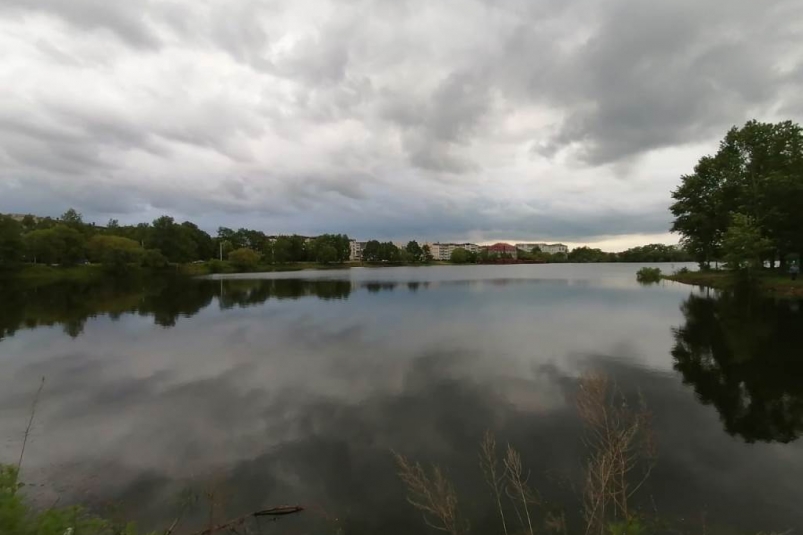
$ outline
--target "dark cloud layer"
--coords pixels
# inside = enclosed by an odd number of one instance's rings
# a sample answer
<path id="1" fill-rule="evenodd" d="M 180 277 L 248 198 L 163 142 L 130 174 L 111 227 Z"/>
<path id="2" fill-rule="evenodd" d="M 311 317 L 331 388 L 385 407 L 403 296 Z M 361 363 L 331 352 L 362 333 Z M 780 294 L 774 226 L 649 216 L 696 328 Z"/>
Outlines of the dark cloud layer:
<path id="1" fill-rule="evenodd" d="M 98 219 L 114 215 L 134 220 L 165 211 L 193 217 L 209 228 L 238 217 L 271 232 L 303 219 L 305 232 L 346 231 L 364 236 L 491 239 L 495 237 L 591 240 L 604 236 L 660 233 L 668 229 L 668 193 L 682 174 L 731 126 L 752 118 L 801 120 L 801 5 L 791 0 L 642 2 L 635 0 L 544 2 L 464 0 L 433 4 L 422 0 L 331 2 L 325 0 L 279 3 L 254 0 L 122 3 L 1 0 L 0 11 L 3 98 L 0 109 L 0 210 L 59 214 L 68 203 Z"/>

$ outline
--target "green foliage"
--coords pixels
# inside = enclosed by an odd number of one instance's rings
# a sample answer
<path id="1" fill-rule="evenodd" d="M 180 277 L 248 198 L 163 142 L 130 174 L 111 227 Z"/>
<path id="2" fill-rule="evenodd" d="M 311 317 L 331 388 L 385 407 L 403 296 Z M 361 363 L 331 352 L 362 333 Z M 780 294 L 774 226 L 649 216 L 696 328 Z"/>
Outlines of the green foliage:
<path id="1" fill-rule="evenodd" d="M 207 260 L 215 257 L 217 252 L 217 247 L 211 236 L 191 222 L 187 221 L 181 223 L 181 233 L 194 243 L 195 253 L 191 260 Z"/>
<path id="2" fill-rule="evenodd" d="M 85 258 L 84 248 L 85 238 L 82 234 L 73 228 L 59 224 L 50 228 L 37 230 L 27 233 L 24 237 L 28 261 L 69 266 L 75 265 Z"/>
<path id="3" fill-rule="evenodd" d="M 303 262 L 308 260 L 307 241 L 304 237 L 297 235 L 291 235 L 289 236 L 279 236 L 273 243 L 273 257 L 272 261 L 276 263 Z M 346 253 L 346 258 L 348 257 L 348 253 Z"/>
<path id="4" fill-rule="evenodd" d="M 724 239 L 735 213 L 750 217 L 762 238 L 769 240 L 769 248 L 762 252 L 762 259 L 781 259 L 803 251 L 803 222 L 799 216 L 803 209 L 803 129 L 790 121 L 775 124 L 750 121 L 741 128 L 733 128 L 727 133 L 715 155 L 702 157 L 691 175 L 682 176 L 682 184 L 671 194 L 675 202 L 670 208 L 675 218 L 671 231 L 682 233 L 684 246 L 703 267 L 723 256 Z"/>
<path id="5" fill-rule="evenodd" d="M 457 264 L 463 264 L 468 263 L 472 261 L 472 256 L 470 252 L 463 248 L 456 248 L 452 253 L 450 257 L 450 262 Z"/>
<path id="6" fill-rule="evenodd" d="M 0 216 L 0 269 L 5 269 L 17 267 L 24 257 L 24 243 L 22 237 L 23 226 L 10 217 Z"/>
<path id="7" fill-rule="evenodd" d="M 162 269 L 168 266 L 168 260 L 158 249 L 148 249 L 143 251 L 141 258 L 141 263 L 142 267 L 157 269 Z"/>
<path id="8" fill-rule="evenodd" d="M 568 255 L 568 261 L 575 263 L 585 263 L 608 262 L 617 260 L 616 255 L 612 253 L 607 253 L 597 248 L 584 247 L 574 248 Z"/>
<path id="9" fill-rule="evenodd" d="M 138 242 L 124 237 L 105 235 L 95 235 L 87 242 L 87 252 L 89 259 L 93 262 L 97 262 L 114 271 L 120 271 L 132 264 L 139 264 L 145 252 Z"/>
<path id="10" fill-rule="evenodd" d="M 626 262 L 687 262 L 694 259 L 686 250 L 675 246 L 660 244 L 649 244 L 642 246 L 636 247 L 625 250 L 617 255 L 619 261 Z"/>
<path id="11" fill-rule="evenodd" d="M 428 263 L 428 262 L 432 262 L 434 258 L 431 252 L 431 247 L 427 244 L 425 244 L 422 248 L 423 256 L 423 260 Z"/>
<path id="12" fill-rule="evenodd" d="M 402 252 L 396 245 L 391 242 L 380 242 L 376 240 L 372 240 L 367 242 L 363 252 L 363 260 L 369 262 L 397 263 L 402 261 Z"/>
<path id="13" fill-rule="evenodd" d="M 376 262 L 380 261 L 380 243 L 376 240 L 369 240 L 366 244 L 362 251 L 362 256 L 364 261 L 371 262 Z"/>
<path id="14" fill-rule="evenodd" d="M 208 262 L 209 272 L 215 274 L 224 273 L 228 273 L 234 270 L 228 262 L 215 259 Z"/>
<path id="15" fill-rule="evenodd" d="M 192 229 L 177 224 L 173 218 L 168 216 L 163 216 L 153 221 L 149 234 L 149 238 L 146 241 L 149 248 L 158 249 L 169 261 L 179 263 L 188 262 L 197 258 L 198 247 L 194 239 L 194 235 Z"/>
<path id="16" fill-rule="evenodd" d="M 636 275 L 637 281 L 644 283 L 651 283 L 660 282 L 662 274 L 660 268 L 643 267 L 638 270 Z"/>
<path id="17" fill-rule="evenodd" d="M 26 214 L 23 218 L 21 222 L 22 226 L 26 232 L 32 230 L 36 227 L 36 218 L 30 214 Z"/>
<path id="18" fill-rule="evenodd" d="M 331 245 L 324 245 L 318 247 L 316 251 L 316 258 L 319 263 L 326 264 L 333 263 L 339 261 L 338 255 L 338 251 Z"/>
<path id="19" fill-rule="evenodd" d="M 610 535 L 647 535 L 649 532 L 647 526 L 640 520 L 634 517 L 629 519 L 612 523 L 607 526 Z"/>
<path id="20" fill-rule="evenodd" d="M 82 215 L 73 208 L 69 208 L 65 213 L 60 216 L 59 220 L 70 227 L 75 228 L 82 226 L 84 224 L 83 221 Z"/>
<path id="21" fill-rule="evenodd" d="M 228 259 L 230 263 L 239 269 L 252 269 L 258 265 L 260 258 L 260 254 L 250 248 L 240 248 L 229 252 Z"/>
<path id="22" fill-rule="evenodd" d="M 23 486 L 18 480 L 18 471 L 16 467 L 7 465 L 0 465 L 0 527 L 4 535 L 63 535 L 71 533 L 78 535 L 136 535 L 136 528 L 131 524 L 118 525 L 94 516 L 79 507 L 51 508 L 39 513 L 33 511 L 25 502 L 22 495 Z"/>
<path id="23" fill-rule="evenodd" d="M 308 248 L 312 260 L 325 264 L 337 262 L 345 262 L 349 257 L 350 248 L 348 235 L 340 234 L 336 235 L 332 234 L 325 234 L 313 239 Z"/>
<path id="24" fill-rule="evenodd" d="M 417 243 L 419 242 L 412 240 L 414 241 L 409 241 L 405 247 L 405 251 L 408 255 L 409 261 L 416 263 L 422 262 L 426 261 L 426 255 L 424 249 Z"/>
<path id="25" fill-rule="evenodd" d="M 733 217 L 732 222 L 723 237 L 722 250 L 728 266 L 734 269 L 745 270 L 761 267 L 763 259 L 772 247 L 772 243 L 769 239 L 762 236 L 762 230 L 750 216 L 736 213 Z"/>

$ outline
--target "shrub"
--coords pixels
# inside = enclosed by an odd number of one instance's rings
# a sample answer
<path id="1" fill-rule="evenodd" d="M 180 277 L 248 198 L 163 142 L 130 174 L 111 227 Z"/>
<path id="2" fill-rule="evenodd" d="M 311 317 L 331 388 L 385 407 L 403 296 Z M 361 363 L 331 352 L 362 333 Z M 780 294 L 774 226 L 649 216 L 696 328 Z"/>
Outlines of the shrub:
<path id="1" fill-rule="evenodd" d="M 230 252 L 228 255 L 228 259 L 232 265 L 240 269 L 249 269 L 255 267 L 259 263 L 260 257 L 259 253 L 249 248 L 240 248 Z"/>
<path id="2" fill-rule="evenodd" d="M 167 258 L 157 249 L 148 249 L 144 251 L 141 260 L 142 267 L 160 269 L 166 267 L 168 264 Z"/>
<path id="3" fill-rule="evenodd" d="M 215 259 L 208 262 L 209 272 L 213 274 L 224 273 L 231 272 L 232 270 L 229 263 L 225 261 Z"/>
<path id="4" fill-rule="evenodd" d="M 20 491 L 23 485 L 18 481 L 18 467 L 7 465 L 0 465 L 0 528 L 4 534 L 17 535 L 63 535 L 68 532 L 78 535 L 134 535 L 136 532 L 132 524 L 117 525 L 92 515 L 79 507 L 51 508 L 39 513 L 35 511 L 25 503 Z"/>
<path id="5" fill-rule="evenodd" d="M 652 283 L 659 282 L 661 278 L 661 272 L 660 268 L 655 268 L 643 267 L 639 269 L 636 275 L 637 281 L 644 283 Z"/>

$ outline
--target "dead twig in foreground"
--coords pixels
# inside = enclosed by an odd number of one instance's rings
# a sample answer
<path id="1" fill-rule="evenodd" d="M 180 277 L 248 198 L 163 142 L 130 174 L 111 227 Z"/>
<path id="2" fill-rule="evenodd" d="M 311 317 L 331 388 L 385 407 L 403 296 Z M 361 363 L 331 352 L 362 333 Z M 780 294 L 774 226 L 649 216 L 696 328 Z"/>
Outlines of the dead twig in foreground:
<path id="1" fill-rule="evenodd" d="M 28 423 L 24 434 L 24 438 L 17 466 L 17 472 L 19 473 L 22 463 L 28 439 L 35 415 L 37 405 L 45 383 L 45 377 L 43 376 L 41 380 L 40 385 L 34 398 L 32 405 Z"/>
<path id="2" fill-rule="evenodd" d="M 304 510 L 304 507 L 295 505 L 295 506 L 284 505 L 286 506 L 278 506 L 267 509 L 256 511 L 215 526 L 212 526 L 194 533 L 191 535 L 210 535 L 217 532 L 228 529 L 232 530 L 236 527 L 241 525 L 251 518 L 272 517 L 276 520 L 280 517 L 292 514 L 298 513 Z"/>

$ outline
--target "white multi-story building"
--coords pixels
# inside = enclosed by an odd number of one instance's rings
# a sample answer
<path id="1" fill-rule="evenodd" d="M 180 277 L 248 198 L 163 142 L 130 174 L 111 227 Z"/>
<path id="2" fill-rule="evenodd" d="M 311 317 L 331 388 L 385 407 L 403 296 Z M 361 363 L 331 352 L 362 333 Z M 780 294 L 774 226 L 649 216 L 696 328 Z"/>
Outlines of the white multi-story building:
<path id="1" fill-rule="evenodd" d="M 457 249 L 464 249 L 470 252 L 479 253 L 480 249 L 478 245 L 470 243 L 443 243 L 438 242 L 434 243 L 428 244 L 430 248 L 430 252 L 435 260 L 447 261 L 451 259 L 452 252 Z"/>
<path id="2" fill-rule="evenodd" d="M 362 252 L 366 242 L 359 242 L 355 240 L 350 240 L 349 245 L 349 261 L 362 261 Z"/>
<path id="3" fill-rule="evenodd" d="M 516 243 L 515 247 L 530 253 L 535 247 L 539 248 L 541 252 L 551 254 L 562 253 L 567 254 L 569 251 L 567 246 L 563 244 L 532 243 Z"/>

